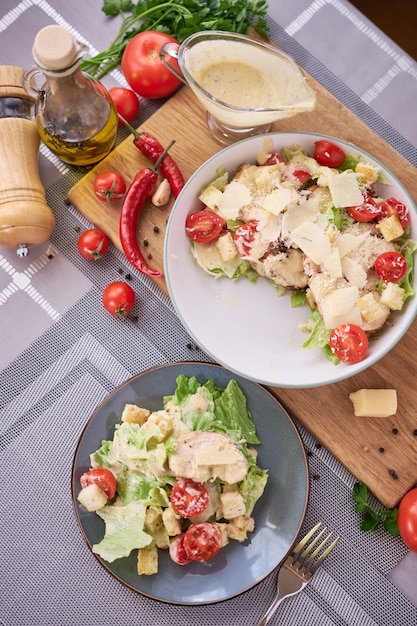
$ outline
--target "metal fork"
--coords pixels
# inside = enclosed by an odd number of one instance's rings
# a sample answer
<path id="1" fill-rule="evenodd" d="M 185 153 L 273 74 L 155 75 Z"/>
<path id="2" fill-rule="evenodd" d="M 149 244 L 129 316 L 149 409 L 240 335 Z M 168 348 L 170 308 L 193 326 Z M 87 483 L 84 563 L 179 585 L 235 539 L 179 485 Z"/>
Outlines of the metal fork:
<path id="1" fill-rule="evenodd" d="M 322 524 L 320 521 L 315 527 L 310 530 L 307 534 L 294 548 L 283 564 L 279 572 L 277 582 L 277 594 L 273 602 L 257 626 L 264 626 L 267 624 L 281 602 L 287 597 L 297 594 L 308 584 L 319 565 L 337 544 L 339 537 L 336 537 L 329 545 L 328 542 L 334 534 L 330 532 L 318 545 L 318 543 L 328 528 L 324 527 L 313 539 L 313 535 L 321 528 Z"/>

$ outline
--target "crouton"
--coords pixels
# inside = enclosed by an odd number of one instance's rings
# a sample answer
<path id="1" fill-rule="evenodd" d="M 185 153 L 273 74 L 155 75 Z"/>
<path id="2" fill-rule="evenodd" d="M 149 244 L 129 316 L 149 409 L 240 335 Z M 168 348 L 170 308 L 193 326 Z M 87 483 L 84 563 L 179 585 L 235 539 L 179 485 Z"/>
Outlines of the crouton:
<path id="1" fill-rule="evenodd" d="M 87 511 L 91 512 L 96 511 L 103 507 L 107 503 L 108 499 L 106 494 L 95 482 L 81 489 L 77 497 L 77 498 L 80 503 Z"/>
<path id="2" fill-rule="evenodd" d="M 243 515 L 239 515 L 234 519 L 230 520 L 226 527 L 226 532 L 228 537 L 239 542 L 244 542 L 247 538 L 247 533 L 254 531 L 254 519 L 251 517 Z"/>
<path id="3" fill-rule="evenodd" d="M 386 241 L 390 242 L 396 239 L 404 234 L 404 230 L 397 216 L 392 214 L 391 216 L 383 219 L 376 225 L 376 229 L 381 233 Z"/>
<path id="4" fill-rule="evenodd" d="M 156 424 L 159 428 L 161 432 L 161 437 L 160 441 L 165 441 L 173 432 L 174 428 L 173 419 L 158 412 L 154 412 L 150 414 L 150 415 L 147 421 L 148 424 Z"/>
<path id="5" fill-rule="evenodd" d="M 140 575 L 153 575 L 158 573 L 158 548 L 155 546 L 147 546 L 138 550 L 137 567 L 137 573 Z"/>
<path id="6" fill-rule="evenodd" d="M 227 528 L 228 524 L 224 523 L 216 522 L 215 525 L 218 529 L 220 533 L 221 540 L 220 547 L 221 548 L 225 547 L 229 542 L 229 538 L 227 532 Z"/>
<path id="7" fill-rule="evenodd" d="M 238 253 L 231 233 L 228 230 L 225 234 L 220 236 L 217 241 L 216 244 L 217 249 L 224 262 L 228 262 L 235 257 Z"/>
<path id="8" fill-rule="evenodd" d="M 182 531 L 181 521 L 179 515 L 178 517 L 171 506 L 167 506 L 169 507 L 164 508 L 162 512 L 162 517 L 165 528 L 168 535 L 171 536 L 179 535 Z"/>
<path id="9" fill-rule="evenodd" d="M 150 534 L 153 538 L 156 546 L 159 548 L 165 549 L 169 547 L 169 538 L 162 516 L 161 512 L 149 506 L 146 511 L 145 517 L 144 530 Z"/>
<path id="10" fill-rule="evenodd" d="M 133 404 L 126 404 L 122 413 L 121 420 L 123 422 L 134 423 L 142 425 L 146 422 L 150 414 L 149 410 L 138 406 Z"/>
<path id="11" fill-rule="evenodd" d="M 390 313 L 390 309 L 386 305 L 382 303 L 378 294 L 374 292 L 370 292 L 359 298 L 357 302 L 363 321 L 363 326 L 364 330 L 376 330 L 382 327 L 386 321 Z"/>
<path id="12" fill-rule="evenodd" d="M 387 306 L 392 310 L 402 310 L 404 303 L 404 289 L 399 286 L 398 284 L 389 282 L 383 291 L 380 298 L 381 303 Z"/>
<path id="13" fill-rule="evenodd" d="M 236 517 L 245 513 L 246 507 L 245 502 L 240 492 L 236 491 L 237 492 L 228 492 L 220 494 L 220 498 L 223 516 L 226 519 L 232 519 Z"/>

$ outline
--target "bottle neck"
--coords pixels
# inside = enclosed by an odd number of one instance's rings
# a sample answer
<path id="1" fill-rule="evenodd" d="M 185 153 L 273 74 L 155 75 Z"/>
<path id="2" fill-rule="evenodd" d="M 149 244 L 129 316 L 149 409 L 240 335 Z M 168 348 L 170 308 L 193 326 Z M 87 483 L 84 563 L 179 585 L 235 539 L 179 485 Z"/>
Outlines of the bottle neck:
<path id="1" fill-rule="evenodd" d="M 78 93 L 80 89 L 95 92 L 94 85 L 94 81 L 84 75 L 77 64 L 71 71 L 61 72 L 43 71 L 46 81 L 44 88 L 54 97 L 61 94 L 65 97 L 71 98 L 72 92 Z"/>

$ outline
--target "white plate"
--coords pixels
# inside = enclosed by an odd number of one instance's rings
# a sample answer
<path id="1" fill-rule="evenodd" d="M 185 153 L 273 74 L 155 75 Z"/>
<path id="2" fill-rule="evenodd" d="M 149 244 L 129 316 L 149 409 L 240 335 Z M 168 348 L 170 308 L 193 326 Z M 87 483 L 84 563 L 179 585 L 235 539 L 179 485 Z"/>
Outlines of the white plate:
<path id="1" fill-rule="evenodd" d="M 200 208 L 199 191 L 216 177 L 216 168 L 223 166 L 230 172 L 246 161 L 255 162 L 255 157 L 264 147 L 265 137 L 271 138 L 277 152 L 284 146 L 298 144 L 311 155 L 316 139 L 328 139 L 340 145 L 347 153 L 362 154 L 366 160 L 378 165 L 382 170 L 388 183 L 378 190 L 382 197 L 395 197 L 406 205 L 411 213 L 411 238 L 417 239 L 416 207 L 410 195 L 394 174 L 375 158 L 352 144 L 328 136 L 311 133 L 272 133 L 251 138 L 229 146 L 212 157 L 197 170 L 189 180 L 175 203 L 168 222 L 164 250 L 165 275 L 169 293 L 177 313 L 183 324 L 198 345 L 215 360 L 237 374 L 263 384 L 280 387 L 313 387 L 336 382 L 354 375 L 372 365 L 391 350 L 409 328 L 417 312 L 417 298 L 409 299 L 401 312 L 392 315 L 390 324 L 376 341 L 371 342 L 367 357 L 357 364 L 332 364 L 319 349 L 308 350 L 301 347 L 308 335 L 300 331 L 299 324 L 309 319 L 308 307 L 292 308 L 289 294 L 279 298 L 274 288 L 267 280 L 260 279 L 254 284 L 245 279 L 235 281 L 225 278 L 213 278 L 198 267 L 192 256 L 190 242 L 185 232 L 185 220 L 188 214 Z"/>

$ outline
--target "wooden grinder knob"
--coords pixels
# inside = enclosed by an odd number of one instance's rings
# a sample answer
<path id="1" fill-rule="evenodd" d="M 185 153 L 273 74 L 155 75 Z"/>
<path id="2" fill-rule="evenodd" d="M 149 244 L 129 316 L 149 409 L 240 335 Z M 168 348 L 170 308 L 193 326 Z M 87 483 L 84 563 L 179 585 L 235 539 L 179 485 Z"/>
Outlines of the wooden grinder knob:
<path id="1" fill-rule="evenodd" d="M 40 137 L 34 121 L 23 117 L 0 117 L 0 246 L 16 249 L 20 246 L 33 247 L 48 240 L 55 226 L 55 217 L 46 202 L 45 190 L 40 179 L 38 167 L 38 156 Z M 21 87 L 23 70 L 10 66 L 0 66 L 0 98 L 8 97 L 32 100 Z"/>

